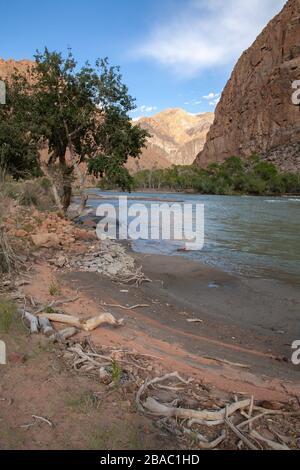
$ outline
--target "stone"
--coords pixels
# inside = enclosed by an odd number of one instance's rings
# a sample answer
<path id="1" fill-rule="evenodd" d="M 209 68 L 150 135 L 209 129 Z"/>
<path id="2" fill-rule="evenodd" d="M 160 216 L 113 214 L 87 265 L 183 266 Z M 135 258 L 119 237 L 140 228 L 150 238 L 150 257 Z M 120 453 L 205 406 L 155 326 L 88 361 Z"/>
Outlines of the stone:
<path id="1" fill-rule="evenodd" d="M 14 237 L 21 238 L 26 237 L 28 236 L 28 232 L 24 231 L 26 230 L 19 229 L 21 230 L 16 230 L 14 234 L 16 236 Z"/>
<path id="2" fill-rule="evenodd" d="M 13 364 L 22 364 L 26 362 L 26 356 L 23 354 L 15 352 L 11 352 L 8 357 L 8 361 Z"/>
<path id="3" fill-rule="evenodd" d="M 214 122 L 209 131 L 203 151 L 198 154 L 196 162 L 199 166 L 204 167 L 214 162 L 222 162 L 232 155 L 244 157 L 257 154 L 274 163 L 283 170 L 300 171 L 300 110 L 298 105 L 293 104 L 292 99 L 293 90 L 292 83 L 300 78 L 300 0 L 289 0 L 285 5 L 282 11 L 269 23 L 249 49 L 245 51 L 234 68 L 232 75 L 225 88 L 216 110 Z"/>
<path id="4" fill-rule="evenodd" d="M 193 115 L 179 108 L 167 109 L 151 117 L 144 117 L 138 120 L 138 124 L 149 132 L 151 136 L 147 141 L 147 145 L 143 150 L 140 159 L 129 158 L 127 165 L 128 169 L 133 172 L 139 170 L 157 168 L 167 168 L 173 165 L 188 165 L 193 162 L 198 152 L 203 149 L 207 133 L 214 119 L 214 113 L 208 112 L 203 114 Z"/>
<path id="5" fill-rule="evenodd" d="M 60 243 L 59 237 L 54 233 L 40 233 L 35 235 L 31 235 L 31 238 L 35 246 L 40 247 L 57 247 Z"/>
<path id="6" fill-rule="evenodd" d="M 57 267 L 61 268 L 65 266 L 67 263 L 67 259 L 63 256 L 58 257 L 54 262 L 54 265 Z"/>

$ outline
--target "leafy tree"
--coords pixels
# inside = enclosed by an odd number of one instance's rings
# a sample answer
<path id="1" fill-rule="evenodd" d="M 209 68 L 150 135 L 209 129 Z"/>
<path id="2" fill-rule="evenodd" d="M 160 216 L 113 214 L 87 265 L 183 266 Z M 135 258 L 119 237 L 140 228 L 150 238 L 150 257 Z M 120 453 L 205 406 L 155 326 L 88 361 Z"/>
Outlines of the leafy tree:
<path id="1" fill-rule="evenodd" d="M 66 58 L 60 52 L 51 52 L 46 48 L 43 53 L 38 52 L 35 56 L 36 66 L 32 68 L 30 80 L 31 88 L 29 93 L 31 102 L 30 129 L 31 135 L 40 146 L 48 149 L 49 157 L 42 165 L 43 171 L 52 181 L 56 201 L 65 212 L 68 208 L 71 200 L 72 184 L 75 175 L 82 191 L 82 206 L 87 201 L 83 191 L 86 173 L 81 164 L 85 162 L 89 172 L 97 176 L 112 176 L 121 182 L 124 189 L 130 186 L 132 180 L 124 167 L 128 157 L 138 157 L 148 135 L 146 131 L 131 123 L 128 113 L 135 108 L 134 99 L 129 95 L 127 87 L 122 83 L 122 77 L 118 67 L 111 67 L 107 59 L 97 60 L 94 68 L 88 62 L 80 69 L 70 49 Z"/>
<path id="2" fill-rule="evenodd" d="M 213 163 L 206 169 L 199 168 L 196 166 L 175 166 L 171 168 L 163 170 L 151 170 L 151 185 L 149 181 L 150 170 L 145 170 L 138 173 L 134 176 L 134 184 L 136 188 L 145 188 L 182 190 L 192 190 L 198 193 L 205 194 L 217 194 L 221 195 L 242 194 L 262 195 L 273 194 L 277 195 L 286 193 L 295 194 L 300 194 L 300 175 L 293 173 L 285 173 L 281 172 L 271 163 L 263 161 L 256 155 L 246 160 L 236 157 L 230 157 L 222 164 Z"/>
<path id="3" fill-rule="evenodd" d="M 36 143 L 32 138 L 29 131 L 27 118 L 31 110 L 30 103 L 31 101 L 28 94 L 28 85 L 26 79 L 14 74 L 6 85 L 6 105 L 0 105 L 0 172 L 3 177 L 6 173 L 12 176 L 16 179 L 24 178 L 32 176 L 36 176 L 40 174 L 38 162 L 38 147 Z"/>

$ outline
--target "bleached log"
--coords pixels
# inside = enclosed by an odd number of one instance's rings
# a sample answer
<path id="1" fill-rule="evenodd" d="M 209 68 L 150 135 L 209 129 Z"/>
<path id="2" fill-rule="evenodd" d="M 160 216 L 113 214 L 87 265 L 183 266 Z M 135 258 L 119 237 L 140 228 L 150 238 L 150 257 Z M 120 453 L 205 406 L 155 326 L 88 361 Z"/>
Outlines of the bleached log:
<path id="1" fill-rule="evenodd" d="M 78 333 L 78 332 L 77 328 L 73 327 L 71 327 L 66 329 L 65 329 L 58 332 L 52 335 L 49 339 L 54 342 L 61 342 L 65 341 L 73 336 Z"/>
<path id="2" fill-rule="evenodd" d="M 55 331 L 52 326 L 48 318 L 46 318 L 38 317 L 39 325 L 42 333 L 46 336 L 50 336 L 55 333 Z"/>
<path id="3" fill-rule="evenodd" d="M 117 320 L 115 318 L 112 314 L 108 313 L 104 313 L 100 315 L 92 318 L 86 321 L 84 326 L 84 330 L 90 332 L 88 331 L 92 331 L 98 327 L 103 324 L 109 324 L 113 326 L 122 326 L 124 322 L 124 320 L 123 319 Z"/>
<path id="4" fill-rule="evenodd" d="M 280 444 L 276 442 L 263 437 L 257 431 L 253 430 L 250 432 L 250 436 L 256 439 L 265 443 L 274 450 L 289 451 L 290 449 L 289 447 L 284 444 Z"/>
<path id="5" fill-rule="evenodd" d="M 171 418 L 188 419 L 192 419 L 212 421 L 221 420 L 225 421 L 226 413 L 226 409 L 219 410 L 214 412 L 205 410 L 201 411 L 189 409 L 171 407 L 161 404 L 152 397 L 149 397 L 143 405 L 147 410 L 156 415 L 163 416 Z M 229 417 L 237 411 L 249 407 L 250 403 L 250 399 L 234 403 L 227 408 L 227 416 Z"/>
<path id="6" fill-rule="evenodd" d="M 30 330 L 30 334 L 37 334 L 39 331 L 39 323 L 38 318 L 30 313 L 25 311 L 26 310 L 20 310 L 20 312 L 26 324 L 29 328 Z"/>
<path id="7" fill-rule="evenodd" d="M 47 318 L 51 321 L 70 325 L 85 331 L 88 332 L 92 331 L 98 327 L 103 324 L 109 324 L 115 326 L 121 326 L 123 323 L 123 319 L 117 321 L 112 314 L 108 313 L 104 313 L 98 316 L 85 320 L 74 316 L 62 314 L 51 314 L 45 313 L 40 315 L 41 318 Z"/>

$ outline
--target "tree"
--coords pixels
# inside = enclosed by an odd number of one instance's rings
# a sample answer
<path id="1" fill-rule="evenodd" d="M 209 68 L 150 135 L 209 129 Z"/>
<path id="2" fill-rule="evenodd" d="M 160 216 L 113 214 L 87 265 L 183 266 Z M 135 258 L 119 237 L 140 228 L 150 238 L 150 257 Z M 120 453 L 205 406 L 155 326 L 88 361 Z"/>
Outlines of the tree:
<path id="1" fill-rule="evenodd" d="M 76 176 L 82 193 L 82 207 L 86 201 L 84 190 L 86 173 L 81 164 L 85 162 L 87 170 L 97 176 L 113 176 L 120 179 L 123 189 L 128 188 L 132 182 L 124 165 L 129 157 L 138 157 L 144 145 L 148 134 L 137 125 L 133 125 L 128 115 L 131 110 L 135 109 L 134 99 L 129 95 L 127 86 L 123 85 L 119 67 L 111 67 L 107 59 L 97 60 L 94 68 L 88 62 L 80 69 L 70 49 L 65 59 L 61 53 L 51 52 L 46 48 L 43 53 L 36 52 L 36 66 L 32 69 L 30 97 L 32 102 L 31 125 L 31 134 L 41 146 L 48 146 L 49 158 L 43 165 L 43 170 L 52 181 L 57 202 L 65 213 L 70 205 L 73 178 Z"/>
<path id="2" fill-rule="evenodd" d="M 31 101 L 28 92 L 28 85 L 26 79 L 14 74 L 6 85 L 6 104 L 0 104 L 0 173 L 2 177 L 8 174 L 12 176 L 16 179 L 39 175 L 40 173 L 38 162 L 38 146 L 30 134 L 28 127 L 28 116 L 31 111 L 30 105 Z"/>

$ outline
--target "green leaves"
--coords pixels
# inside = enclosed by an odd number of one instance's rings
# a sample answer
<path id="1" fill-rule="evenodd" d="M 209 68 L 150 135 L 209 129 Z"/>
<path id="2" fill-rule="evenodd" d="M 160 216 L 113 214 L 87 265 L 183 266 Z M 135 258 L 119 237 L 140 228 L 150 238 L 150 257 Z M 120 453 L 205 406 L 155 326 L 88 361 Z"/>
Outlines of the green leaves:
<path id="1" fill-rule="evenodd" d="M 134 176 L 134 185 L 136 188 L 165 189 L 174 189 L 179 191 L 190 190 L 204 194 L 217 194 L 222 195 L 245 194 L 259 195 L 300 194 L 300 175 L 291 173 L 282 173 L 271 163 L 261 160 L 258 156 L 254 156 L 243 160 L 238 157 L 230 157 L 222 164 L 213 163 L 206 169 L 200 168 L 196 166 L 175 166 L 171 168 L 163 170 L 145 170 L 138 173 Z"/>

